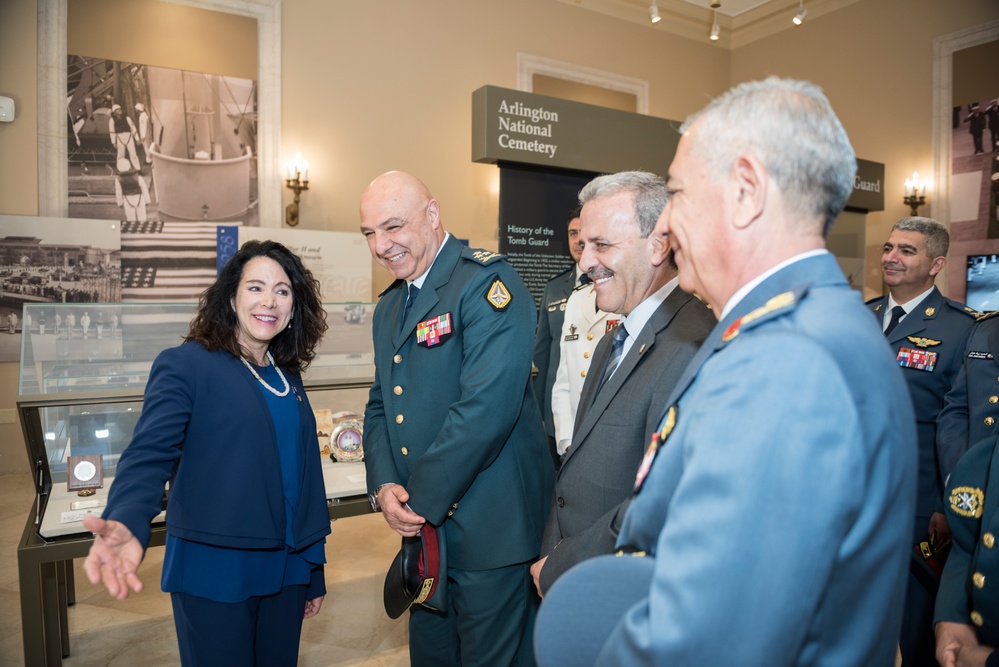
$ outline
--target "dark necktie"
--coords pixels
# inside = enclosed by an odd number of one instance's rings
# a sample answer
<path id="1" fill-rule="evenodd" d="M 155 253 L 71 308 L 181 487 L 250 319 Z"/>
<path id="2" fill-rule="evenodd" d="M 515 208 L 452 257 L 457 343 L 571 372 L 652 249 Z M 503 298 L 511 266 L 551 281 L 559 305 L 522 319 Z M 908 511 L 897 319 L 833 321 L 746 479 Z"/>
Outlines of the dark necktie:
<path id="1" fill-rule="evenodd" d="M 900 320 L 906 313 L 902 306 L 896 306 L 892 309 L 890 321 L 884 331 L 884 335 L 887 337 L 898 324 Z"/>
<path id="2" fill-rule="evenodd" d="M 407 317 L 411 307 L 417 296 L 420 290 L 416 285 L 411 283 L 409 286 L 409 291 L 407 299 L 404 310 L 403 321 L 405 321 Z"/>
<path id="3" fill-rule="evenodd" d="M 614 331 L 610 356 L 609 357 L 597 390 L 598 392 L 612 375 L 620 363 L 623 356 L 623 349 L 628 333 L 623 322 L 617 325 Z"/>

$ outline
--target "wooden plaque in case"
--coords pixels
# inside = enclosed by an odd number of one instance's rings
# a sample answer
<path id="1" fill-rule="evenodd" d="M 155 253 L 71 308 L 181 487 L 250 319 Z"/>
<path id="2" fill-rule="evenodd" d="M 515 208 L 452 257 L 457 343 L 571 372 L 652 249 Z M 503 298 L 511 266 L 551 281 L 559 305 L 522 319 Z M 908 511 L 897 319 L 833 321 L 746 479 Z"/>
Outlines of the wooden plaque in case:
<path id="1" fill-rule="evenodd" d="M 103 488 L 103 455 L 69 456 L 67 466 L 67 491 L 74 491 Z"/>

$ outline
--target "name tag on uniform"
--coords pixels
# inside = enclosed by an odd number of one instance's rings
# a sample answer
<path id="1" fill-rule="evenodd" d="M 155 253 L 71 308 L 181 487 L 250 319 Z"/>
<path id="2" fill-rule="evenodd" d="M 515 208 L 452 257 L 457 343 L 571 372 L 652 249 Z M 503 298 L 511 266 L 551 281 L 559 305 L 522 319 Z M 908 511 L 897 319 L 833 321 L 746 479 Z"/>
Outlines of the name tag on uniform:
<path id="1" fill-rule="evenodd" d="M 417 324 L 416 331 L 417 344 L 424 347 L 432 347 L 441 344 L 450 338 L 452 334 L 452 328 L 451 313 L 447 313 L 424 321 Z"/>
<path id="2" fill-rule="evenodd" d="M 991 360 L 994 358 L 993 354 L 987 351 L 969 351 L 968 355 L 967 355 L 969 359 L 974 359 Z"/>
<path id="3" fill-rule="evenodd" d="M 934 369 L 937 358 L 937 353 L 921 349 L 906 348 L 904 347 L 899 349 L 896 360 L 901 367 L 910 368 L 930 372 Z"/>

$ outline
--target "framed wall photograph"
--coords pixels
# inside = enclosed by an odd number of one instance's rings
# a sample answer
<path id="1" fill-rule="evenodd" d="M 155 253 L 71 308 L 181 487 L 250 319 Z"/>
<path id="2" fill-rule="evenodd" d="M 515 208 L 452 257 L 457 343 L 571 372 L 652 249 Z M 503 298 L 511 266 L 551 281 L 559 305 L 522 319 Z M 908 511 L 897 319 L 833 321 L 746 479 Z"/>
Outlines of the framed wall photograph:
<path id="1" fill-rule="evenodd" d="M 220 35 L 235 26 L 233 31 L 246 33 L 246 22 L 250 21 L 258 50 L 255 71 L 241 78 L 256 80 L 256 145 L 257 215 L 261 225 L 279 227 L 283 219 L 281 173 L 279 169 L 280 126 L 280 65 L 281 23 L 280 0 L 257 0 L 235 3 L 218 0 L 165 0 L 157 2 L 126 0 L 51 0 L 38 4 L 39 190 L 39 215 L 63 217 L 69 216 L 69 149 L 71 133 L 67 103 L 69 51 L 68 40 L 84 46 L 73 51 L 113 61 L 139 63 L 180 70 L 200 71 L 202 62 L 229 59 L 238 63 L 240 59 L 233 54 L 239 50 L 220 42 Z M 215 73 L 229 75 L 225 66 Z M 156 30 L 157 25 L 173 27 Z"/>

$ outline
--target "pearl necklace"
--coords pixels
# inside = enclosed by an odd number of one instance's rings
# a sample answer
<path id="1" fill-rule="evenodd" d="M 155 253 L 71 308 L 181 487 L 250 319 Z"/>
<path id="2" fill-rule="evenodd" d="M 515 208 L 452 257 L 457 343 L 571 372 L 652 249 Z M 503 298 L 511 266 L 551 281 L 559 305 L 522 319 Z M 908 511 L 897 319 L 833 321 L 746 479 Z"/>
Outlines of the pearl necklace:
<path id="1" fill-rule="evenodd" d="M 279 397 L 283 397 L 288 395 L 290 388 L 289 384 L 281 370 L 275 365 L 271 353 L 267 350 L 266 355 L 267 359 L 277 372 L 284 385 L 283 391 L 279 391 L 270 385 L 259 375 L 255 369 L 244 357 L 239 358 L 245 366 L 261 385 L 273 394 Z"/>

